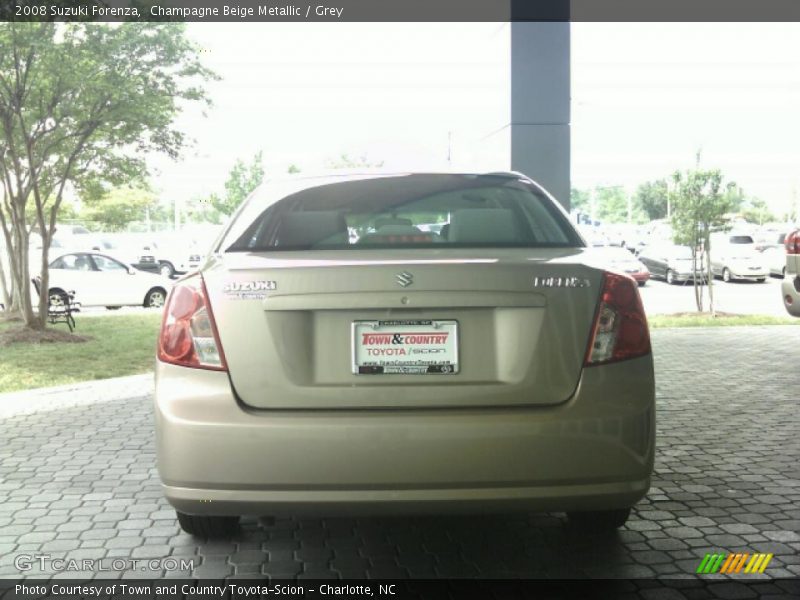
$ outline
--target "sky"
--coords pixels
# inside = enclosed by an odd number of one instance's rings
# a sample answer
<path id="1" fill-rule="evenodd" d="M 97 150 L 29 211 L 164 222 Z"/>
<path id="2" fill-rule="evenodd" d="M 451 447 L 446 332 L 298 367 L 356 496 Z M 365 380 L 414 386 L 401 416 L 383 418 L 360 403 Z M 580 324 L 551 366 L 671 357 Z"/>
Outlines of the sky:
<path id="1" fill-rule="evenodd" d="M 509 149 L 498 145 L 494 133 L 509 123 L 509 25 L 505 23 L 359 23 L 241 24 L 192 23 L 187 34 L 199 44 L 204 62 L 222 77 L 206 86 L 215 106 L 204 115 L 198 107 L 188 107 L 177 123 L 196 141 L 180 163 L 157 157 L 151 160 L 154 185 L 164 202 L 182 202 L 220 190 L 236 158 L 248 159 L 262 149 L 267 175 L 283 175 L 291 163 L 308 172 L 326 168 L 344 152 L 395 169 L 434 169 L 449 166 L 468 169 L 508 169 Z M 640 183 L 694 165 L 698 149 L 703 167 L 718 167 L 748 193 L 764 198 L 776 211 L 786 210 L 793 192 L 800 194 L 800 24 L 625 24 L 581 23 L 571 25 L 572 131 L 571 173 L 573 186 L 622 185 L 631 190 Z"/>

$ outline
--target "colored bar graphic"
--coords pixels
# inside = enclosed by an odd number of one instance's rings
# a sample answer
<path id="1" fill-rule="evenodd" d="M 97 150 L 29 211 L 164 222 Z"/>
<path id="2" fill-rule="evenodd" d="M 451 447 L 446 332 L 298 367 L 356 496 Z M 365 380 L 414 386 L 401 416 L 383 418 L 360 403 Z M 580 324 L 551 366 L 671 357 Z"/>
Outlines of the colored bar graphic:
<path id="1" fill-rule="evenodd" d="M 750 556 L 749 553 L 744 553 L 736 566 L 734 573 L 738 573 L 740 572 L 748 557 Z"/>
<path id="2" fill-rule="evenodd" d="M 755 553 L 751 555 L 750 553 L 730 553 L 726 554 L 718 553 L 706 553 L 696 570 L 696 574 L 713 574 L 718 572 L 722 574 L 737 574 L 741 572 L 744 566 L 744 574 L 764 573 L 767 565 L 773 558 L 774 554 Z"/>
<path id="3" fill-rule="evenodd" d="M 696 571 L 696 573 L 704 573 L 707 565 L 710 562 L 711 554 L 706 554 L 698 567 Z"/>
<path id="4" fill-rule="evenodd" d="M 764 560 L 761 564 L 760 568 L 759 573 L 763 573 L 766 568 L 767 565 L 771 560 L 774 555 L 773 553 L 770 553 L 766 555 Z"/>
<path id="5" fill-rule="evenodd" d="M 720 572 L 723 573 L 729 572 L 729 569 L 731 565 L 736 563 L 736 559 L 738 555 L 729 554 L 722 566 Z"/>

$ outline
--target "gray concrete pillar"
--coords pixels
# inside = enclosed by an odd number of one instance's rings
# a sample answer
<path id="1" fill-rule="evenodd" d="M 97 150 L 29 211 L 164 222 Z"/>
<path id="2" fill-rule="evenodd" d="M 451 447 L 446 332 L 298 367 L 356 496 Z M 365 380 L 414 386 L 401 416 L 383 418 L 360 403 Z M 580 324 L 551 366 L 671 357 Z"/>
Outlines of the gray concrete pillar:
<path id="1" fill-rule="evenodd" d="M 527 175 L 545 187 L 565 208 L 569 209 L 570 183 L 570 24 L 566 22 L 511 22 L 511 168 Z"/>

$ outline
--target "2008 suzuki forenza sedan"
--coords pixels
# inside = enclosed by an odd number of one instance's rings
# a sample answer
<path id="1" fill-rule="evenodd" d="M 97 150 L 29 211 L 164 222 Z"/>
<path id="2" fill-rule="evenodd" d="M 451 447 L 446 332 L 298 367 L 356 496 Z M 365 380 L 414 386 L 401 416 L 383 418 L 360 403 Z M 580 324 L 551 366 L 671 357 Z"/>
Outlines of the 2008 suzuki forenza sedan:
<path id="1" fill-rule="evenodd" d="M 186 531 L 206 537 L 234 530 L 240 515 L 441 513 L 517 510 L 566 511 L 576 522 L 612 528 L 624 524 L 631 508 L 648 490 L 654 455 L 654 374 L 648 328 L 635 280 L 600 267 L 558 204 L 537 184 L 518 173 L 456 174 L 342 175 L 267 183 L 250 196 L 218 240 L 202 270 L 177 282 L 168 299 L 158 345 L 156 408 L 158 464 L 166 495 Z"/>

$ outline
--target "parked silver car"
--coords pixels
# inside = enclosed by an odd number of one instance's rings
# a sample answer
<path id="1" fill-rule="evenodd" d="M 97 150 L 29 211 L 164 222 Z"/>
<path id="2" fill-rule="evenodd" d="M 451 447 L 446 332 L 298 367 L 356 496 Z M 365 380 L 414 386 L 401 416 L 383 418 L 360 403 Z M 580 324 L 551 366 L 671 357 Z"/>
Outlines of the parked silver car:
<path id="1" fill-rule="evenodd" d="M 756 249 L 756 243 L 752 235 L 745 233 L 722 233 L 712 234 L 711 243 L 711 269 L 714 276 L 720 277 L 726 282 L 737 280 L 749 280 L 763 283 L 769 274 L 769 270 L 764 255 Z"/>

